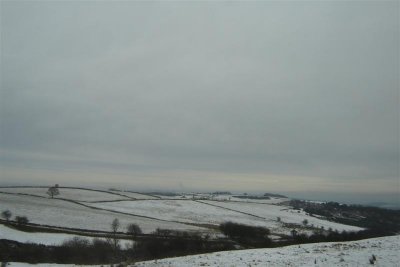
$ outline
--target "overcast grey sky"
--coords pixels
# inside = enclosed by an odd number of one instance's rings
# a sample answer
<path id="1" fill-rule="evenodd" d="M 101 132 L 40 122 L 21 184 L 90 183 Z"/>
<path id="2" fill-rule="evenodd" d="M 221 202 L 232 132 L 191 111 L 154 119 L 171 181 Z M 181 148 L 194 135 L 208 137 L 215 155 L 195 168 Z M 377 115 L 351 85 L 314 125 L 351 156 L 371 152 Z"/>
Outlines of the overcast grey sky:
<path id="1" fill-rule="evenodd" d="M 31 1 L 1 1 L 1 171 L 0 184 L 45 184 L 49 183 L 111 185 L 139 188 L 201 190 L 212 189 L 278 191 L 306 191 L 376 193 L 399 193 L 399 1 L 391 1 L 201 2 Z"/>

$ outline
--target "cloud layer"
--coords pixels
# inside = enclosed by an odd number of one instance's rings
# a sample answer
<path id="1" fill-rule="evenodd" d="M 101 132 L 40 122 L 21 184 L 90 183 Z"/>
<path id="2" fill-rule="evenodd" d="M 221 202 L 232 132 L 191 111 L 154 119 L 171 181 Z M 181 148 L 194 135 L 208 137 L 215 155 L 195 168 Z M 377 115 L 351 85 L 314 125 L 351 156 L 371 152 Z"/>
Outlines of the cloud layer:
<path id="1" fill-rule="evenodd" d="M 2 182 L 40 183 L 53 181 L 117 183 L 143 187 L 229 188 L 251 190 L 306 190 L 310 188 L 331 191 L 346 187 L 363 192 L 399 190 L 399 2 L 232 2 L 147 3 L 143 2 L 25 2 L 1 1 L 1 147 Z"/>

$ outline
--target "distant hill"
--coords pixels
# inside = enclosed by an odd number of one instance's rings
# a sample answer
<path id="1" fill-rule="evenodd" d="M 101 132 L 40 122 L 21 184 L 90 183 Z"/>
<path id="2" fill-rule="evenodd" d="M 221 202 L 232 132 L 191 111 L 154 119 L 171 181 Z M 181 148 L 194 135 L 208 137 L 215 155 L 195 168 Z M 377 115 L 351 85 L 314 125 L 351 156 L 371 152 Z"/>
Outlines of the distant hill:
<path id="1" fill-rule="evenodd" d="M 269 197 L 284 198 L 288 198 L 288 197 L 283 195 L 270 193 L 266 193 L 263 195 Z"/>
<path id="2" fill-rule="evenodd" d="M 217 191 L 212 193 L 214 195 L 231 195 L 232 193 L 228 191 Z"/>

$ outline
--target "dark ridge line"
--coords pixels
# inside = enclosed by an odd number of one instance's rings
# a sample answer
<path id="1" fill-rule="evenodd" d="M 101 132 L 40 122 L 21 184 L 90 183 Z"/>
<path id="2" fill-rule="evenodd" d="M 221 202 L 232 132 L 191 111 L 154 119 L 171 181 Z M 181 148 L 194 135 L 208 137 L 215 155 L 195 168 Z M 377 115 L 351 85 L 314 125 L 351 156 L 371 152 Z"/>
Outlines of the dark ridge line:
<path id="1" fill-rule="evenodd" d="M 4 194 L 15 195 L 29 196 L 48 199 L 53 199 L 66 200 L 66 198 L 52 197 L 54 198 L 48 197 L 37 195 L 25 193 L 12 192 L 8 192 L 0 191 L 0 193 Z M 134 201 L 137 199 L 122 199 L 118 200 L 113 200 L 95 201 L 88 201 L 80 200 L 77 202 L 91 203 L 95 203 L 110 202 L 127 201 Z M 76 201 L 75 199 L 74 201 Z"/>
<path id="2" fill-rule="evenodd" d="M 235 212 L 250 216 L 258 218 L 265 220 L 267 220 L 266 218 L 252 214 L 236 210 L 220 206 L 213 204 L 203 202 L 199 200 L 193 200 L 193 201 L 207 205 L 213 206 L 219 208 Z"/>
<path id="3" fill-rule="evenodd" d="M 81 187 L 71 187 L 61 186 L 58 188 L 75 189 L 92 191 L 111 194 L 120 196 L 128 198 L 128 200 L 196 200 L 204 200 L 204 199 L 176 198 L 163 198 L 159 196 L 133 191 L 128 190 L 124 191 L 115 189 L 111 191 L 96 189 L 87 188 Z M 119 193 L 114 192 L 128 192 L 156 198 L 157 199 L 139 199 Z M 226 202 L 243 203 L 247 203 L 267 205 L 273 205 L 282 206 L 277 203 L 264 203 L 249 201 L 226 200 Z M 49 188 L 49 186 L 0 186 L 0 190 L 2 188 Z M 111 202 L 116 201 L 123 201 L 123 199 L 119 200 L 108 200 L 90 201 L 86 201 L 82 200 L 81 202 L 92 203 Z M 206 199 L 205 200 L 210 201 L 221 202 L 225 202 L 225 200 Z M 21 193 L 17 194 L 22 194 L 34 196 L 38 196 L 33 194 Z"/>
<path id="4" fill-rule="evenodd" d="M 135 198 L 125 195 L 117 193 L 110 191 L 102 190 L 98 189 L 94 189 L 79 187 L 60 187 L 58 188 L 73 189 L 77 189 L 91 191 L 97 192 L 106 193 L 114 195 L 122 196 L 127 198 L 130 199 L 135 200 Z"/>
<path id="5" fill-rule="evenodd" d="M 171 200 L 185 200 L 187 199 L 151 199 L 148 198 L 144 199 L 124 199 L 112 200 L 108 200 L 90 201 L 78 201 L 80 202 L 89 203 L 93 203 L 93 204 L 97 203 L 101 203 L 118 202 L 126 202 L 133 201 L 131 202 L 148 201 L 154 201 Z M 189 199 L 186 200 L 190 200 L 191 199 Z"/>
<path id="6" fill-rule="evenodd" d="M 94 204 L 97 203 L 101 203 L 116 202 L 134 201 L 138 201 L 135 199 L 136 200 L 132 199 L 117 199 L 115 200 L 103 200 L 91 201 L 87 201 L 79 200 L 79 202 L 84 203 L 90 203 L 88 204 L 92 203 Z"/>
<path id="7" fill-rule="evenodd" d="M 56 226 L 49 225 L 43 224 L 32 223 L 30 222 L 23 226 L 29 228 L 33 230 L 51 230 L 49 231 L 35 231 L 31 232 L 18 229 L 18 223 L 11 221 L 7 222 L 6 220 L 0 218 L 0 224 L 5 225 L 3 226 L 9 227 L 9 225 L 16 226 L 16 227 L 10 228 L 18 231 L 28 233 L 43 233 L 66 234 L 71 234 L 78 235 L 86 237 L 101 237 L 106 238 L 115 233 L 111 232 L 113 231 L 94 230 L 82 228 L 75 228 Z M 143 234 L 137 234 L 137 238 L 147 238 L 151 237 L 162 238 L 176 238 L 173 236 L 169 236 L 153 234 L 151 233 L 147 234 L 141 233 Z M 129 234 L 124 232 L 118 231 L 117 234 L 119 239 L 131 240 L 132 236 Z"/>
<path id="8" fill-rule="evenodd" d="M 284 201 L 277 203 L 264 203 L 260 202 L 246 201 L 230 200 L 224 200 L 208 199 L 196 199 L 199 200 L 211 201 L 218 202 L 225 202 L 242 203 L 249 203 L 254 204 L 269 205 L 282 206 L 286 206 L 284 205 L 279 205 L 286 202 L 288 201 Z"/>
<path id="9" fill-rule="evenodd" d="M 101 230 L 94 230 L 82 228 L 74 228 L 58 226 L 42 224 L 41 224 L 29 222 L 26 224 L 22 226 L 26 227 L 28 227 L 35 230 L 51 230 L 49 231 L 40 231 L 30 232 L 28 233 L 58 233 L 75 234 L 94 237 L 98 236 L 100 236 L 95 234 L 102 234 L 104 235 L 112 233 L 112 232 L 105 231 Z M 7 221 L 3 219 L 0 219 L 0 224 L 7 226 L 9 225 L 18 226 L 17 222 L 11 221 Z M 11 228 L 20 231 L 25 232 L 29 231 L 24 231 L 17 228 Z"/>
<path id="10" fill-rule="evenodd" d="M 1 191 L 0 190 L 0 194 L 16 195 L 29 196 L 40 198 L 48 199 L 50 198 L 46 197 L 38 195 L 31 194 L 25 193 L 8 192 Z"/>
<path id="11" fill-rule="evenodd" d="M 127 192 L 131 193 L 140 194 L 140 195 L 153 197 L 157 199 L 163 199 L 160 197 L 155 195 L 144 193 L 134 191 L 126 190 L 125 191 L 119 190 L 119 191 L 123 193 L 123 192 Z"/>
<path id="12" fill-rule="evenodd" d="M 39 197 L 37 198 L 53 199 L 66 200 L 65 198 L 53 197 L 54 198 L 37 195 L 25 193 L 9 192 L 0 191 L 0 194 L 18 195 L 26 196 Z M 88 201 L 80 200 L 77 202 L 92 203 L 96 203 L 111 202 L 128 201 L 137 201 L 133 199 L 120 199 L 118 200 L 112 200 L 94 201 Z"/>
<path id="13" fill-rule="evenodd" d="M 0 186 L 0 188 L 49 188 L 49 186 Z"/>
<path id="14" fill-rule="evenodd" d="M 71 189 L 75 189 L 91 191 L 105 193 L 121 196 L 125 197 L 129 199 L 135 200 L 136 198 L 131 197 L 126 195 L 121 194 L 110 191 L 103 190 L 97 189 L 93 189 L 81 187 L 72 187 L 64 186 L 60 186 L 57 188 Z M 49 186 L 2 186 L 4 187 L 0 187 L 1 188 L 49 188 Z"/>

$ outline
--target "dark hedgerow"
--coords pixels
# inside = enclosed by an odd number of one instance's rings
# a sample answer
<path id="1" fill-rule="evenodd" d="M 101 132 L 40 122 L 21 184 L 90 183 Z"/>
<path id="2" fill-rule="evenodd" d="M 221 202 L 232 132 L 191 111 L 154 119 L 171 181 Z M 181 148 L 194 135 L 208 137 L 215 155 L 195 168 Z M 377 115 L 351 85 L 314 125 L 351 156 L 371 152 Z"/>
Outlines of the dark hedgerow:
<path id="1" fill-rule="evenodd" d="M 226 222 L 221 224 L 220 225 L 220 229 L 224 234 L 232 239 L 237 241 L 242 244 L 248 246 L 263 247 L 267 246 L 271 243 L 271 239 L 267 236 L 270 234 L 270 230 L 264 227 L 257 226 L 253 226 L 230 222 Z"/>
<path id="2" fill-rule="evenodd" d="M 25 225 L 29 223 L 29 221 L 27 217 L 25 216 L 16 216 L 15 218 L 15 222 L 16 221 L 18 225 Z"/>

